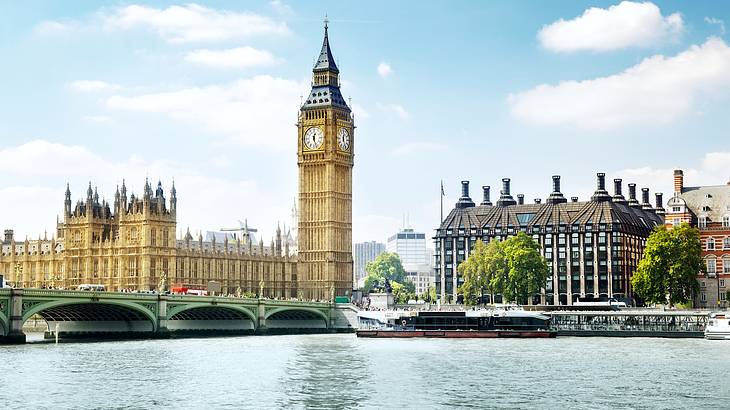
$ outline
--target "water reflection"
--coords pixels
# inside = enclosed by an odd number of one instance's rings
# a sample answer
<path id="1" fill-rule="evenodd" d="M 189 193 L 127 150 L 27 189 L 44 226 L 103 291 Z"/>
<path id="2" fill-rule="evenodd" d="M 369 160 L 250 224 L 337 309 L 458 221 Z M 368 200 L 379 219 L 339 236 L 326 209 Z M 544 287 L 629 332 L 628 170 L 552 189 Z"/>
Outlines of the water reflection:
<path id="1" fill-rule="evenodd" d="M 681 339 L 563 338 L 548 340 L 423 340 L 358 339 L 353 335 L 307 335 L 299 336 L 240 337 L 220 338 L 0 346 L 0 402 L 3 408 L 152 408 L 215 409 L 324 408 L 328 409 L 371 408 L 623 408 L 725 408 L 730 397 L 730 384 L 726 380 L 730 367 L 730 342 Z"/>
<path id="2" fill-rule="evenodd" d="M 371 378 L 371 371 L 367 357 L 362 357 L 363 352 L 359 350 L 354 338 L 337 336 L 310 336 L 317 340 L 300 339 L 295 345 L 293 353 L 288 362 L 280 382 L 286 394 L 278 403 L 279 407 L 303 406 L 309 408 L 327 408 L 342 409 L 359 407 L 364 403 L 369 395 L 369 388 L 374 382 Z"/>

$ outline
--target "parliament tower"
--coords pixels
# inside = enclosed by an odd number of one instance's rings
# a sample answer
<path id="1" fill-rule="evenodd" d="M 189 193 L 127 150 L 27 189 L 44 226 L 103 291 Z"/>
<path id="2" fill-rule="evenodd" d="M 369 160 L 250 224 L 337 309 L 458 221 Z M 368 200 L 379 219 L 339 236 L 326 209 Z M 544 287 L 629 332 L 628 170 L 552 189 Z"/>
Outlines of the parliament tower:
<path id="1" fill-rule="evenodd" d="M 313 69 L 312 89 L 301 107 L 297 124 L 298 134 L 299 202 L 300 215 L 298 223 L 298 264 L 297 268 L 299 296 L 308 299 L 330 299 L 333 292 L 335 296 L 348 295 L 352 285 L 352 173 L 354 153 L 354 124 L 351 112 L 340 91 L 339 71 L 333 58 L 328 39 L 328 27 L 325 19 L 323 47 Z"/>

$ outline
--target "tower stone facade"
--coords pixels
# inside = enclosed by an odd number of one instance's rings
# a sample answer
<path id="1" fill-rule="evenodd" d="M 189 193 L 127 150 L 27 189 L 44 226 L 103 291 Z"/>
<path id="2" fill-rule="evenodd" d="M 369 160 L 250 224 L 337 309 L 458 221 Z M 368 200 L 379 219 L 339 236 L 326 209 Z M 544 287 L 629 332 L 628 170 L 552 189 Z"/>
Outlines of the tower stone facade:
<path id="1" fill-rule="evenodd" d="M 298 124 L 299 213 L 298 228 L 298 286 L 303 298 L 330 299 L 333 291 L 336 296 L 349 294 L 352 284 L 352 173 L 354 154 L 354 123 L 352 113 L 340 91 L 339 71 L 334 60 L 329 44 L 327 23 L 325 22 L 324 40 L 320 55 L 313 69 L 311 90 L 300 110 Z"/>

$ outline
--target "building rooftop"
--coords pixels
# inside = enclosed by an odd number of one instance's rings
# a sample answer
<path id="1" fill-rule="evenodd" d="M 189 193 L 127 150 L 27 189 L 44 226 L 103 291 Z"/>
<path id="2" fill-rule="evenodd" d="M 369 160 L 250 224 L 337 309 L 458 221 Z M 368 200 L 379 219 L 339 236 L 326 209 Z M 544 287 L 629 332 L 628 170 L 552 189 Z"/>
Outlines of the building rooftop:
<path id="1" fill-rule="evenodd" d="M 690 211 L 698 217 L 707 217 L 709 221 L 721 221 L 724 216 L 730 216 L 730 184 L 725 185 L 706 186 L 690 187 L 683 187 L 679 196 L 686 204 Z M 670 206 L 675 199 L 676 197 L 670 201 Z"/>
<path id="2" fill-rule="evenodd" d="M 468 195 L 468 182 L 462 182 L 462 196 L 454 209 L 445 217 L 440 226 L 438 236 L 442 236 L 448 230 L 476 228 L 501 229 L 514 228 L 515 232 L 523 228 L 529 233 L 535 228 L 551 226 L 564 226 L 598 224 L 622 224 L 627 231 L 638 233 L 646 233 L 658 225 L 663 225 L 663 219 L 648 202 L 648 190 L 643 191 L 644 197 L 641 205 L 634 197 L 634 207 L 622 201 L 614 202 L 605 189 L 604 174 L 598 174 L 598 188 L 590 201 L 579 201 L 575 198 L 567 203 L 560 192 L 559 177 L 553 177 L 553 190 L 548 199 L 562 198 L 558 201 L 550 200 L 544 203 L 538 198 L 535 203 L 524 204 L 522 195 L 519 201 L 510 200 L 497 202 L 497 206 L 483 205 L 488 202 L 488 189 L 485 189 L 485 200 L 478 206 L 463 206 Z M 501 198 L 511 198 L 509 180 L 505 178 Z M 631 189 L 632 197 L 636 190 Z M 619 180 L 617 186 L 621 186 Z"/>

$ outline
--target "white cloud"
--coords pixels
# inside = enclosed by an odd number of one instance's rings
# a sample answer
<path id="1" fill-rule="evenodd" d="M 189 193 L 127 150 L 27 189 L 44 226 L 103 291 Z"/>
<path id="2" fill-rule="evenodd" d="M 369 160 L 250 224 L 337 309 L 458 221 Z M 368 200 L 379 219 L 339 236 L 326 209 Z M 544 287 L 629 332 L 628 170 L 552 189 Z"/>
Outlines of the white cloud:
<path id="1" fill-rule="evenodd" d="M 206 175 L 186 164 L 181 164 L 170 161 L 151 161 L 136 155 L 119 161 L 106 158 L 84 147 L 54 143 L 44 140 L 36 140 L 0 150 L 0 171 L 5 177 L 0 184 L 0 213 L 13 216 L 3 228 L 15 229 L 21 239 L 26 234 L 33 239 L 47 229 L 49 237 L 55 230 L 55 218 L 63 209 L 63 192 L 66 186 L 66 180 L 70 182 L 73 200 L 84 198 L 89 181 L 98 186 L 100 195 L 108 200 L 113 198 L 115 187 L 125 178 L 129 193 L 141 194 L 143 181 L 149 175 L 153 184 L 160 178 L 167 193 L 173 178 L 178 192 L 178 231 L 184 231 L 189 225 L 192 229 L 215 230 L 224 226 L 235 225 L 237 220 L 248 216 L 249 223 L 258 227 L 266 244 L 274 232 L 277 220 L 288 221 L 291 198 L 277 198 L 265 187 L 260 187 L 255 181 Z M 22 187 L 13 181 L 23 181 Z"/>
<path id="2" fill-rule="evenodd" d="M 410 114 L 402 105 L 398 104 L 383 104 L 377 103 L 378 107 L 382 110 L 391 112 L 397 115 L 401 120 L 406 120 L 410 118 Z"/>
<path id="3" fill-rule="evenodd" d="M 377 67 L 377 72 L 380 76 L 380 77 L 384 78 L 388 77 L 393 74 L 393 72 L 392 68 L 388 63 L 384 62 L 380 62 L 378 66 Z"/>
<path id="4" fill-rule="evenodd" d="M 214 50 L 202 49 L 189 52 L 185 55 L 185 60 L 189 62 L 213 67 L 226 68 L 247 68 L 259 66 L 266 66 L 274 64 L 276 60 L 270 52 L 263 50 L 259 50 L 248 46 L 222 50 Z"/>
<path id="5" fill-rule="evenodd" d="M 705 17 L 704 20 L 707 23 L 712 25 L 716 25 L 718 26 L 720 30 L 720 34 L 723 35 L 726 33 L 726 29 L 724 21 L 722 19 L 718 19 L 713 17 Z"/>
<path id="6" fill-rule="evenodd" d="M 293 114 L 296 110 L 300 95 L 307 85 L 280 78 L 263 75 L 236 81 L 230 84 L 186 88 L 173 91 L 131 96 L 115 95 L 106 100 L 106 108 L 135 112 L 164 114 L 176 121 L 198 125 L 210 132 L 224 135 L 235 142 L 280 150 L 289 149 L 296 141 L 291 139 Z"/>
<path id="7" fill-rule="evenodd" d="M 80 92 L 87 92 L 91 93 L 96 92 L 103 92 L 120 90 L 122 87 L 116 84 L 108 83 L 103 81 L 97 80 L 79 80 L 68 84 L 68 87 L 75 91 Z"/>
<path id="8" fill-rule="evenodd" d="M 291 7 L 280 0 L 273 0 L 269 2 L 269 3 L 273 10 L 279 14 L 287 16 L 294 14 L 294 12 L 292 8 Z"/>
<path id="9" fill-rule="evenodd" d="M 710 38 L 703 45 L 693 46 L 676 56 L 668 57 L 657 55 L 645 59 L 640 63 L 620 73 L 606 77 L 580 81 L 567 81 L 554 85 L 542 84 L 530 90 L 509 95 L 508 99 L 512 115 L 516 118 L 530 123 L 544 125 L 566 125 L 589 129 L 606 129 L 614 127 L 637 124 L 653 125 L 670 123 L 692 111 L 700 98 L 726 95 L 730 89 L 730 49 L 725 42 L 717 38 Z"/>
<path id="10" fill-rule="evenodd" d="M 444 144 L 437 143 L 431 142 L 410 142 L 399 145 L 391 152 L 395 156 L 402 156 L 432 152 L 442 152 L 449 148 Z"/>
<path id="11" fill-rule="evenodd" d="M 35 33 L 42 35 L 55 35 L 65 33 L 74 29 L 76 24 L 69 22 L 47 21 L 43 21 L 37 25 L 34 29 Z"/>
<path id="12" fill-rule="evenodd" d="M 104 30 L 109 32 L 144 29 L 154 32 L 167 42 L 174 43 L 187 43 L 221 41 L 245 38 L 256 35 L 284 35 L 290 33 L 286 23 L 276 21 L 266 16 L 248 12 L 237 12 L 210 8 L 193 3 L 184 5 L 173 5 L 166 8 L 158 8 L 142 5 L 133 5 L 111 8 L 102 8 L 87 19 L 70 21 L 44 21 L 35 26 L 35 33 L 42 35 L 53 35 L 75 31 L 81 31 L 92 33 Z"/>
<path id="13" fill-rule="evenodd" d="M 251 13 L 218 10 L 195 4 L 188 4 L 183 6 L 174 5 L 164 9 L 138 5 L 131 5 L 115 9 L 113 13 L 103 15 L 103 23 L 105 28 L 112 30 L 118 29 L 125 30 L 140 27 L 155 31 L 165 40 L 172 43 L 180 43 L 227 40 L 263 34 L 285 34 L 289 32 L 285 23 L 275 21 L 267 17 Z"/>
<path id="14" fill-rule="evenodd" d="M 112 118 L 108 116 L 102 115 L 87 115 L 89 116 L 84 116 L 83 119 L 88 122 L 101 124 L 102 123 L 107 123 L 112 122 Z"/>
<path id="15" fill-rule="evenodd" d="M 362 106 L 356 103 L 352 103 L 351 108 L 356 120 L 366 120 L 371 117 L 370 116 L 369 112 L 365 110 Z"/>
<path id="16" fill-rule="evenodd" d="M 637 195 L 640 200 L 640 187 L 650 187 L 652 191 L 651 203 L 654 204 L 654 192 L 663 192 L 665 203 L 673 194 L 673 170 L 682 169 L 684 173 L 684 186 L 721 185 L 730 182 L 730 171 L 727 166 L 730 162 L 730 152 L 712 152 L 704 155 L 700 162 L 698 167 L 687 167 L 685 163 L 673 168 L 662 168 L 644 167 L 625 169 L 616 172 L 617 176 L 623 178 L 624 188 L 629 182 L 637 183 Z M 624 191 L 626 197 L 628 191 Z"/>
<path id="17" fill-rule="evenodd" d="M 655 4 L 648 2 L 639 3 L 624 1 L 619 4 L 605 9 L 594 7 L 585 10 L 583 15 L 567 21 L 562 19 L 543 27 L 538 34 L 538 39 L 543 47 L 552 51 L 561 52 L 570 52 L 586 50 L 597 51 L 608 51 L 631 47 L 651 47 L 676 38 L 685 29 L 682 17 L 678 12 L 665 17 L 661 13 L 660 9 Z"/>

